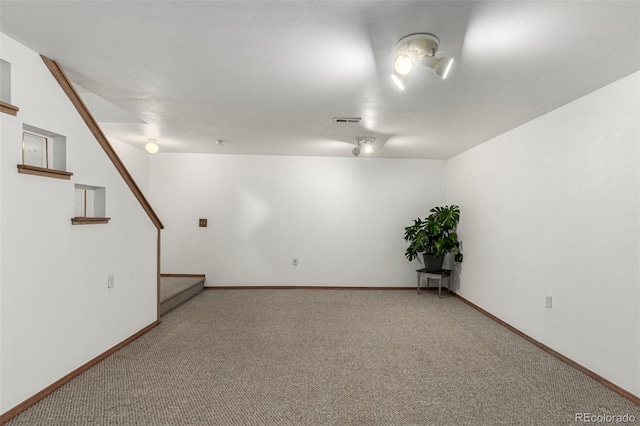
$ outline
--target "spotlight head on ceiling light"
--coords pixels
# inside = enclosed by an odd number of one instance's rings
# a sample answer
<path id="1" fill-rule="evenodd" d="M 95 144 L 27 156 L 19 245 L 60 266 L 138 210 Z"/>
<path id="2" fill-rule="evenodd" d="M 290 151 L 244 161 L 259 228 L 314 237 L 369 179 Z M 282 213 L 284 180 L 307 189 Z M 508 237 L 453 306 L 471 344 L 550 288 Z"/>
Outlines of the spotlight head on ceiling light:
<path id="1" fill-rule="evenodd" d="M 145 146 L 146 151 L 149 153 L 154 154 L 158 152 L 159 151 L 159 147 L 156 139 L 148 139 L 148 141 Z"/>
<path id="2" fill-rule="evenodd" d="M 396 45 L 396 56 L 394 62 L 394 72 L 392 76 L 393 81 L 399 88 L 403 89 L 409 75 L 414 68 L 414 65 L 417 61 L 426 67 L 434 70 L 437 76 L 443 79 L 446 78 L 452 66 L 453 59 L 446 57 L 436 58 L 435 55 L 439 47 L 439 40 L 435 35 L 427 33 L 415 33 L 407 36 L 399 40 Z"/>
<path id="3" fill-rule="evenodd" d="M 450 71 L 453 64 L 453 58 L 445 57 L 437 58 L 433 57 L 425 56 L 422 61 L 422 65 L 426 67 L 434 70 L 436 75 L 443 79 L 445 79 Z"/>
<path id="4" fill-rule="evenodd" d="M 366 154 L 370 154 L 373 153 L 373 147 L 371 143 L 368 143 L 364 145 L 364 151 Z"/>
<path id="5" fill-rule="evenodd" d="M 357 157 L 363 152 L 366 154 L 372 154 L 374 151 L 374 146 L 375 138 L 371 137 L 360 137 L 356 139 L 357 145 L 352 151 L 353 155 Z"/>
<path id="6" fill-rule="evenodd" d="M 398 54 L 394 62 L 394 69 L 396 73 L 403 76 L 408 74 L 412 71 L 413 67 L 413 59 L 409 56 L 405 54 Z"/>

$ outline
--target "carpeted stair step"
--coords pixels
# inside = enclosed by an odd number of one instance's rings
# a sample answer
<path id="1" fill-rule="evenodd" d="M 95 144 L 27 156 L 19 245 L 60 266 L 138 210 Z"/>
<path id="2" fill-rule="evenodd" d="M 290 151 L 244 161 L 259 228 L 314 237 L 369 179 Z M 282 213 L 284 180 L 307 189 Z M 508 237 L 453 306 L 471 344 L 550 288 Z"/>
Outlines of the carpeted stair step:
<path id="1" fill-rule="evenodd" d="M 193 297 L 204 290 L 205 276 L 161 276 L 160 285 L 160 316 L 164 315 L 170 311 Z"/>

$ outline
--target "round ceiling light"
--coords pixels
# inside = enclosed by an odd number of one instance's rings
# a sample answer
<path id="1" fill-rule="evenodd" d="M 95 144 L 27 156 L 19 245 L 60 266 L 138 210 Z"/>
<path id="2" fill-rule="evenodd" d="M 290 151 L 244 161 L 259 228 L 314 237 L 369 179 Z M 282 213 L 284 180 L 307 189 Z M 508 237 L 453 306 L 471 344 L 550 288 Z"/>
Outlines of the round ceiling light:
<path id="1" fill-rule="evenodd" d="M 158 152 L 159 151 L 159 147 L 156 140 L 154 139 L 149 139 L 145 146 L 146 151 L 149 153 L 154 154 Z"/>
<path id="2" fill-rule="evenodd" d="M 373 152 L 373 147 L 371 143 L 367 143 L 365 146 L 364 151 L 365 153 L 370 154 Z"/>
<path id="3" fill-rule="evenodd" d="M 394 70 L 400 75 L 407 75 L 412 71 L 413 67 L 413 61 L 410 56 L 403 54 L 399 54 L 396 58 L 394 62 Z"/>

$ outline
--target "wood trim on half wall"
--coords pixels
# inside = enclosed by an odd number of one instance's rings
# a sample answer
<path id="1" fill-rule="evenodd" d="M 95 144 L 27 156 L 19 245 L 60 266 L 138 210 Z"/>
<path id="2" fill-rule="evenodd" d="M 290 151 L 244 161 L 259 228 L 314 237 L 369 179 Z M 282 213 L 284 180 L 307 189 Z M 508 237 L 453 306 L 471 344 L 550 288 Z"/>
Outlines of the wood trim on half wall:
<path id="1" fill-rule="evenodd" d="M 161 273 L 160 275 L 161 267 L 161 231 L 159 228 L 157 231 L 157 292 L 157 298 L 156 302 L 157 312 L 157 322 L 160 323 L 161 311 Z"/>
<path id="2" fill-rule="evenodd" d="M 111 145 L 92 115 L 89 111 L 62 69 L 56 62 L 46 57 L 41 55 L 41 57 L 55 79 L 76 109 L 83 120 L 133 193 L 151 220 L 158 229 L 164 229 L 163 225 L 148 201 Z"/>

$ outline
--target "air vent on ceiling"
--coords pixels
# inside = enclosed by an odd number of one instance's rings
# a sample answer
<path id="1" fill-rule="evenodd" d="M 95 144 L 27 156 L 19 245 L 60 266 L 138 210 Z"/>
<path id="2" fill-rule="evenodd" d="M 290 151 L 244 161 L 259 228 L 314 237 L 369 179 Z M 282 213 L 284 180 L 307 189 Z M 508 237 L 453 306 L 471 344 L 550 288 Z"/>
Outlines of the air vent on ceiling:
<path id="1" fill-rule="evenodd" d="M 336 123 L 358 123 L 361 121 L 361 117 L 334 117 L 333 120 Z"/>

